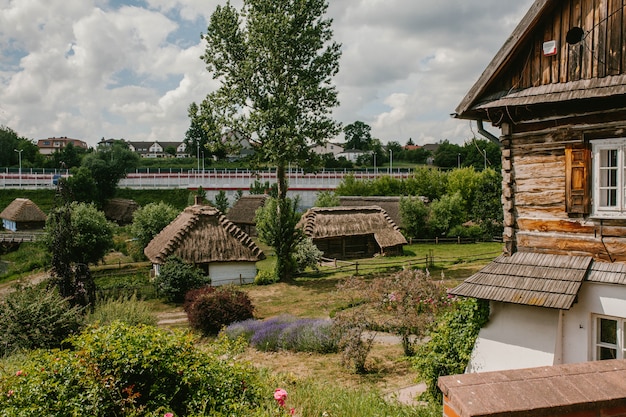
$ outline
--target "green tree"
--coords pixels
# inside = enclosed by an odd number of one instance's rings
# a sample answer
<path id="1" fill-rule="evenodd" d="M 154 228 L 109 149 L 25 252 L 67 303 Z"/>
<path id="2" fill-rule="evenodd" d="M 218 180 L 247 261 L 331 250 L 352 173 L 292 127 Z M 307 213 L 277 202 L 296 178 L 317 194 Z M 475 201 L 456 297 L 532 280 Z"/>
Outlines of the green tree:
<path id="1" fill-rule="evenodd" d="M 0 166 L 7 167 L 18 167 L 21 158 L 22 168 L 37 166 L 41 166 L 43 159 L 39 153 L 37 145 L 32 141 L 26 138 L 18 136 L 18 134 L 10 128 L 5 126 L 0 126 Z"/>
<path id="2" fill-rule="evenodd" d="M 500 169 L 501 165 L 501 150 L 499 145 L 491 141 L 484 139 L 477 139 L 475 138 L 465 143 L 463 147 L 462 156 L 463 154 L 462 166 L 472 166 L 478 170 L 482 170 L 486 167 L 491 167 L 495 169 Z"/>
<path id="3" fill-rule="evenodd" d="M 296 226 L 300 219 L 300 215 L 297 211 L 298 199 L 293 199 L 288 198 L 280 199 L 269 197 L 262 208 L 258 209 L 256 215 L 256 229 L 260 240 L 275 249 L 276 255 L 276 267 L 275 265 L 276 276 L 285 281 L 289 281 L 296 268 L 296 264 L 294 260 L 294 251 L 296 247 L 304 238 L 304 232 Z"/>
<path id="4" fill-rule="evenodd" d="M 496 236 L 501 236 L 503 231 L 503 208 L 501 200 L 502 190 L 502 178 L 501 174 L 493 169 L 489 168 L 481 172 L 480 181 L 474 193 L 474 202 L 471 206 L 470 216 L 472 220 L 480 226 L 484 237 L 489 238 Z"/>
<path id="5" fill-rule="evenodd" d="M 139 156 L 134 152 L 130 150 L 127 143 L 123 139 L 106 145 L 100 145 L 96 152 L 89 153 L 83 158 L 82 165 L 90 171 L 95 183 L 100 196 L 95 202 L 101 208 L 107 200 L 115 196 L 116 189 L 120 180 L 125 177 L 128 169 L 134 169 L 137 165 L 139 161 Z"/>
<path id="6" fill-rule="evenodd" d="M 438 169 L 427 167 L 416 167 L 410 177 L 405 180 L 405 191 L 406 195 L 420 196 L 424 196 L 430 201 L 438 199 L 446 193 L 448 177 L 446 173 Z"/>
<path id="7" fill-rule="evenodd" d="M 72 175 L 66 179 L 62 178 L 58 181 L 64 181 L 71 193 L 71 199 L 75 201 L 88 203 L 98 201 L 99 197 L 99 191 L 97 187 L 97 184 L 91 172 L 87 167 L 81 166 L 82 167 L 71 169 Z"/>
<path id="8" fill-rule="evenodd" d="M 149 244 L 149 242 L 179 214 L 177 210 L 172 206 L 162 201 L 157 203 L 150 203 L 136 210 L 133 215 L 133 222 L 131 226 L 131 234 L 136 239 L 142 250 Z"/>
<path id="9" fill-rule="evenodd" d="M 229 207 L 228 197 L 227 196 L 225 190 L 221 190 L 216 194 L 215 198 L 214 205 L 220 212 L 225 213 L 226 213 Z"/>
<path id="10" fill-rule="evenodd" d="M 467 218 L 467 213 L 464 211 L 465 203 L 459 192 L 451 195 L 447 194 L 443 196 L 438 200 L 433 201 L 430 206 L 430 213 L 428 221 L 428 226 L 435 236 L 446 236 L 450 230 L 456 226 L 461 225 Z"/>
<path id="11" fill-rule="evenodd" d="M 463 210 L 469 214 L 474 204 L 479 204 L 482 202 L 474 200 L 478 188 L 481 182 L 481 173 L 478 172 L 471 166 L 463 168 L 453 170 L 448 173 L 447 190 L 447 195 L 454 195 L 455 193 L 459 193 L 464 202 Z"/>
<path id="12" fill-rule="evenodd" d="M 317 193 L 316 200 L 314 204 L 317 207 L 335 207 L 340 205 L 340 200 L 338 195 L 333 192 L 329 191 L 321 191 Z"/>
<path id="13" fill-rule="evenodd" d="M 70 298 L 74 305 L 93 305 L 95 298 L 95 286 L 89 270 L 89 264 L 99 262 L 113 246 L 113 228 L 102 212 L 97 210 L 94 205 L 74 202 L 68 203 L 66 197 L 62 204 L 53 209 L 49 215 L 46 224 L 44 241 L 47 248 L 52 255 L 51 261 L 53 282 L 58 288 L 61 296 Z M 63 184 L 60 187 L 62 193 Z"/>
<path id="14" fill-rule="evenodd" d="M 155 283 L 158 293 L 164 296 L 170 302 L 182 303 L 185 298 L 185 294 L 190 290 L 203 287 L 210 284 L 210 279 L 204 275 L 200 269 L 194 265 L 186 263 L 177 256 L 173 255 L 169 257 L 161 268 L 160 273 L 155 279 Z"/>
<path id="15" fill-rule="evenodd" d="M 337 92 L 331 79 L 339 70 L 340 45 L 332 41 L 331 20 L 324 17 L 328 6 L 326 0 L 244 0 L 240 12 L 228 3 L 224 6 L 218 6 L 212 15 L 205 35 L 206 49 L 202 57 L 212 75 L 221 85 L 198 106 L 198 112 L 191 116 L 193 125 L 195 119 L 202 119 L 201 128 L 206 129 L 209 142 L 223 141 L 221 133 L 231 130 L 253 139 L 257 144 L 253 162 L 266 164 L 276 167 L 278 200 L 285 200 L 287 191 L 286 167 L 289 162 L 307 166 L 314 145 L 321 145 L 339 132 L 339 124 L 331 118 L 331 109 L 338 105 Z M 278 258 L 288 259 L 291 255 L 276 249 Z M 276 211 L 273 218 L 284 219 L 290 217 Z M 287 205 L 282 203 L 274 206 L 277 210 Z M 287 277 L 291 271 L 285 270 L 281 278 Z M 292 245 L 279 245 L 289 249 Z"/>
<path id="16" fill-rule="evenodd" d="M 459 145 L 450 143 L 447 139 L 441 143 L 437 149 L 434 154 L 434 164 L 439 167 L 444 168 L 453 168 L 458 167 L 460 159 L 461 163 L 465 158 L 463 148 Z"/>
<path id="17" fill-rule="evenodd" d="M 371 131 L 371 127 L 363 122 L 359 121 L 355 121 L 354 123 L 344 126 L 343 130 L 345 137 L 345 148 L 349 149 L 370 150 L 372 140 Z"/>
<path id="18" fill-rule="evenodd" d="M 423 238 L 429 237 L 427 223 L 429 212 L 429 210 L 425 203 L 418 197 L 404 197 L 400 199 L 400 212 L 405 233 L 408 237 Z"/>
<path id="19" fill-rule="evenodd" d="M 51 156 L 48 165 L 53 168 L 69 169 L 75 167 L 79 167 L 81 164 L 83 156 L 87 153 L 86 149 L 79 147 L 74 146 L 70 141 L 66 146 L 55 151 Z"/>

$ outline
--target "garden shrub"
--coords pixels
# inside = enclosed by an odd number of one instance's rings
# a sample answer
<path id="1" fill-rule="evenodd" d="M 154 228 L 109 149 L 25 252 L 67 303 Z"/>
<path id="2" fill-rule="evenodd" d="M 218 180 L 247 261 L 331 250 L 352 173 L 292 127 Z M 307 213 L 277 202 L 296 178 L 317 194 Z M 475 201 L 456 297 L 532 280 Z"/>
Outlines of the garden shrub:
<path id="1" fill-rule="evenodd" d="M 8 394 L 0 396 L 0 416 L 134 416 L 162 417 L 166 412 L 178 416 L 250 416 L 270 391 L 256 369 L 249 365 L 233 360 L 234 354 L 240 350 L 232 343 L 222 340 L 201 350 L 196 347 L 196 340 L 188 333 L 170 332 L 150 326 L 127 326 L 119 321 L 109 326 L 93 328 L 69 340 L 74 350 L 32 352 L 22 363 L 20 369 L 0 375 L 0 392 Z"/>
<path id="2" fill-rule="evenodd" d="M 293 255 L 296 266 L 296 272 L 304 272 L 307 268 L 311 268 L 318 272 L 320 264 L 323 254 L 323 252 L 317 248 L 310 237 L 306 237 L 297 244 Z"/>
<path id="3" fill-rule="evenodd" d="M 155 284 L 157 289 L 157 293 L 163 296 L 170 302 L 180 303 L 185 300 L 185 294 L 190 290 L 202 287 L 210 283 L 210 278 L 203 275 L 202 271 L 193 265 L 185 263 L 182 259 L 176 256 L 170 256 L 161 268 L 160 273 L 155 279 Z"/>
<path id="4" fill-rule="evenodd" d="M 254 281 L 255 285 L 269 285 L 278 282 L 278 278 L 276 275 L 275 271 L 271 270 L 259 270 L 256 275 Z"/>
<path id="5" fill-rule="evenodd" d="M 223 327 L 235 322 L 253 318 L 254 307 L 250 299 L 246 293 L 231 286 L 223 287 L 206 287 L 194 290 L 188 292 L 185 298 L 184 309 L 187 314 L 188 320 L 190 327 L 201 332 L 206 335 L 212 335 L 217 334 Z"/>
<path id="6" fill-rule="evenodd" d="M 474 344 L 480 330 L 486 323 L 489 317 L 489 301 L 468 298 L 458 300 L 454 309 L 446 312 L 438 319 L 437 326 L 430 333 L 430 340 L 420 346 L 414 359 L 414 365 L 427 386 L 427 395 L 439 402 L 441 401 L 441 394 L 437 387 L 437 380 L 440 376 L 464 373 L 471 357 Z"/>
<path id="7" fill-rule="evenodd" d="M 248 320 L 231 324 L 224 331 L 227 336 L 233 340 L 241 337 L 257 349 L 261 351 L 274 351 L 285 350 L 297 352 L 333 353 L 337 351 L 337 341 L 332 332 L 332 324 L 331 320 L 305 318 L 301 319 L 288 315 L 282 315 L 265 320 Z"/>
<path id="8" fill-rule="evenodd" d="M 131 297 L 121 296 L 117 298 L 107 298 L 103 300 L 98 300 L 95 310 L 87 315 L 87 321 L 90 324 L 107 325 L 115 321 L 120 321 L 132 326 L 140 324 L 153 325 L 157 324 L 156 318 L 146 303 L 138 299 L 135 293 Z"/>
<path id="9" fill-rule="evenodd" d="M 64 339 L 81 329 L 84 319 L 81 307 L 72 307 L 67 299 L 62 298 L 55 289 L 49 289 L 42 287 L 23 287 L 9 293 L 0 303 L 0 354 L 4 356 L 20 349 L 52 348 L 59 347 Z"/>

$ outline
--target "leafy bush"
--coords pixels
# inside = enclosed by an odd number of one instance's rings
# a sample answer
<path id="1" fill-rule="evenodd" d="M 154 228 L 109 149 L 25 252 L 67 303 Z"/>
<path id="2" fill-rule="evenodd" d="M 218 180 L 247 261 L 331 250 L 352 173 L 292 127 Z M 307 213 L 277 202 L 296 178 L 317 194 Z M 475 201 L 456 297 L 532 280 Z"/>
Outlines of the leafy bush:
<path id="1" fill-rule="evenodd" d="M 131 326 L 141 324 L 152 325 L 156 325 L 157 321 L 148 306 L 143 302 L 137 299 L 136 293 L 129 297 L 121 296 L 117 298 L 108 298 L 103 300 L 99 300 L 93 313 L 87 314 L 87 322 L 90 324 L 107 325 L 116 321 L 120 321 Z"/>
<path id="2" fill-rule="evenodd" d="M 21 364 L 19 370 L 0 375 L 0 391 L 8 395 L 0 395 L 0 416 L 68 416 L 85 415 L 98 417 L 111 416 L 161 416 L 169 412 L 179 416 L 251 416 L 269 390 L 255 368 L 233 360 L 233 355 L 241 350 L 227 340 L 219 340 L 201 351 L 196 346 L 196 342 L 190 334 L 160 330 L 150 326 L 131 327 L 116 321 L 111 326 L 93 328 L 70 340 L 74 350 L 32 352 Z"/>
<path id="3" fill-rule="evenodd" d="M 414 363 L 422 379 L 427 383 L 427 394 L 440 403 L 441 395 L 437 387 L 437 379 L 441 376 L 463 373 L 468 365 L 474 345 L 480 329 L 488 322 L 489 312 L 489 306 L 488 301 L 469 298 L 457 301 L 454 309 L 443 314 L 438 321 L 436 328 L 430 334 L 430 340 L 418 348 Z"/>
<path id="4" fill-rule="evenodd" d="M 72 307 L 67 300 L 61 297 L 56 290 L 39 287 L 25 287 L 11 292 L 0 303 L 0 354 L 3 356 L 21 349 L 52 348 L 60 346 L 63 340 L 74 333 L 79 331 L 83 322 L 82 310 L 78 307 Z"/>
<path id="5" fill-rule="evenodd" d="M 276 275 L 275 271 L 263 270 L 259 270 L 256 275 L 254 281 L 255 285 L 269 285 L 278 282 L 278 278 Z"/>
<path id="6" fill-rule="evenodd" d="M 305 352 L 328 353 L 336 352 L 338 340 L 332 333 L 332 321 L 323 319 L 298 319 L 289 315 L 283 315 L 263 321 L 251 319 L 231 324 L 224 331 L 227 336 L 232 339 L 243 338 L 260 351 L 271 351 L 286 350 L 296 352 Z"/>
<path id="7" fill-rule="evenodd" d="M 309 267 L 317 271 L 319 270 L 319 264 L 322 258 L 323 252 L 317 248 L 310 237 L 306 237 L 297 244 L 293 255 L 296 266 L 297 272 L 303 272 Z"/>
<path id="8" fill-rule="evenodd" d="M 157 203 L 150 203 L 140 208 L 133 213 L 133 222 L 131 228 L 132 235 L 136 238 L 138 243 L 142 250 L 147 246 L 152 239 L 178 215 L 178 210 L 169 204 L 161 201 Z"/>
<path id="9" fill-rule="evenodd" d="M 210 278 L 203 275 L 202 271 L 195 266 L 184 262 L 183 260 L 176 256 L 170 256 L 161 268 L 160 273 L 155 279 L 155 284 L 157 289 L 157 293 L 165 297 L 168 301 L 179 303 L 185 301 L 185 294 L 190 290 L 199 288 L 210 283 Z"/>
<path id="10" fill-rule="evenodd" d="M 254 306 L 246 293 L 233 287 L 227 286 L 225 287 L 206 287 L 194 290 L 188 292 L 185 298 L 184 309 L 187 314 L 190 327 L 201 332 L 206 335 L 210 335 L 217 334 L 223 327 L 235 322 L 253 318 Z"/>

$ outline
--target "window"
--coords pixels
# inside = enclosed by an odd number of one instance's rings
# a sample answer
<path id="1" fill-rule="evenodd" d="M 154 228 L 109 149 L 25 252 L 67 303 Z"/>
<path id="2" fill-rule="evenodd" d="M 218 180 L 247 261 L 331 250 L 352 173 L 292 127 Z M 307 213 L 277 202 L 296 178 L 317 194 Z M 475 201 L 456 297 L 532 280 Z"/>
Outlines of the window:
<path id="1" fill-rule="evenodd" d="M 593 142 L 593 175 L 594 179 L 593 200 L 593 209 L 594 215 L 607 217 L 626 216 L 626 139 L 612 139 L 610 140 L 601 140 Z"/>
<path id="2" fill-rule="evenodd" d="M 594 360 L 623 359 L 626 357 L 624 353 L 624 339 L 626 320 L 621 318 L 605 316 L 594 316 L 594 331 L 595 335 L 594 340 Z"/>

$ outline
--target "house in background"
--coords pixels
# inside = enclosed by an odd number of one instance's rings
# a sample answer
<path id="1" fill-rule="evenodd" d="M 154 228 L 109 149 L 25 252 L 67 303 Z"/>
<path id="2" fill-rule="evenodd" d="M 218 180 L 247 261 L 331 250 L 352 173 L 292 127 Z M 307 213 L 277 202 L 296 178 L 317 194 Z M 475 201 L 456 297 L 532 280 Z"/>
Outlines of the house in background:
<path id="1" fill-rule="evenodd" d="M 188 157 L 189 153 L 187 152 L 185 143 L 180 141 L 143 141 L 145 142 L 137 141 L 128 141 L 129 149 L 134 152 L 145 158 L 183 157 Z M 173 148 L 175 151 L 174 155 L 167 152 L 168 148 Z"/>
<path id="2" fill-rule="evenodd" d="M 227 212 L 226 217 L 250 236 L 256 236 L 256 223 L 255 218 L 257 210 L 265 205 L 268 195 L 262 194 L 252 195 L 247 195 L 241 196 Z"/>
<path id="3" fill-rule="evenodd" d="M 26 230 L 43 229 L 47 218 L 46 214 L 34 203 L 30 199 L 22 198 L 15 198 L 0 214 L 0 218 L 2 219 L 3 227 L 8 230 L 13 232 L 17 231 Z"/>
<path id="4" fill-rule="evenodd" d="M 394 256 L 403 254 L 403 246 L 408 243 L 397 226 L 385 211 L 377 206 L 361 206 L 357 207 L 329 207 L 325 208 L 313 207 L 304 213 L 298 225 L 320 250 L 324 253 L 323 257 L 343 259 L 370 257 L 376 255 L 387 255 Z"/>
<path id="5" fill-rule="evenodd" d="M 344 147 L 336 143 L 328 142 L 322 146 L 318 145 L 314 146 L 312 149 L 317 155 L 321 155 L 332 154 L 335 159 L 340 154 L 344 152 Z"/>
<path id="6" fill-rule="evenodd" d="M 213 207 L 198 204 L 188 207 L 157 235 L 145 248 L 144 252 L 153 265 L 155 275 L 159 275 L 160 269 L 170 255 L 176 255 L 187 263 L 194 264 L 203 270 L 210 278 L 212 286 L 252 283 L 256 275 L 256 262 L 264 259 L 265 255 L 247 234 L 225 217 L 220 211 Z"/>
<path id="7" fill-rule="evenodd" d="M 37 146 L 41 155 L 50 155 L 57 151 L 60 151 L 64 148 L 71 143 L 75 147 L 81 148 L 86 150 L 88 147 L 87 143 L 81 140 L 77 139 L 73 139 L 65 137 L 54 137 L 46 139 L 41 139 L 37 141 Z"/>
<path id="8" fill-rule="evenodd" d="M 355 163 L 358 161 L 358 158 L 371 152 L 357 149 L 347 149 L 335 155 L 336 158 L 344 157 L 346 160 Z"/>
<path id="9" fill-rule="evenodd" d="M 452 294 L 490 300 L 490 321 L 480 332 L 468 370 L 474 372 L 563 364 L 626 357 L 626 35 L 626 20 L 622 1 L 536 0 L 521 22 L 456 109 L 456 117 L 476 121 L 480 133 L 501 144 L 503 169 L 504 255 L 452 290 Z M 500 129 L 502 135 L 496 139 L 482 127 L 485 121 Z"/>

